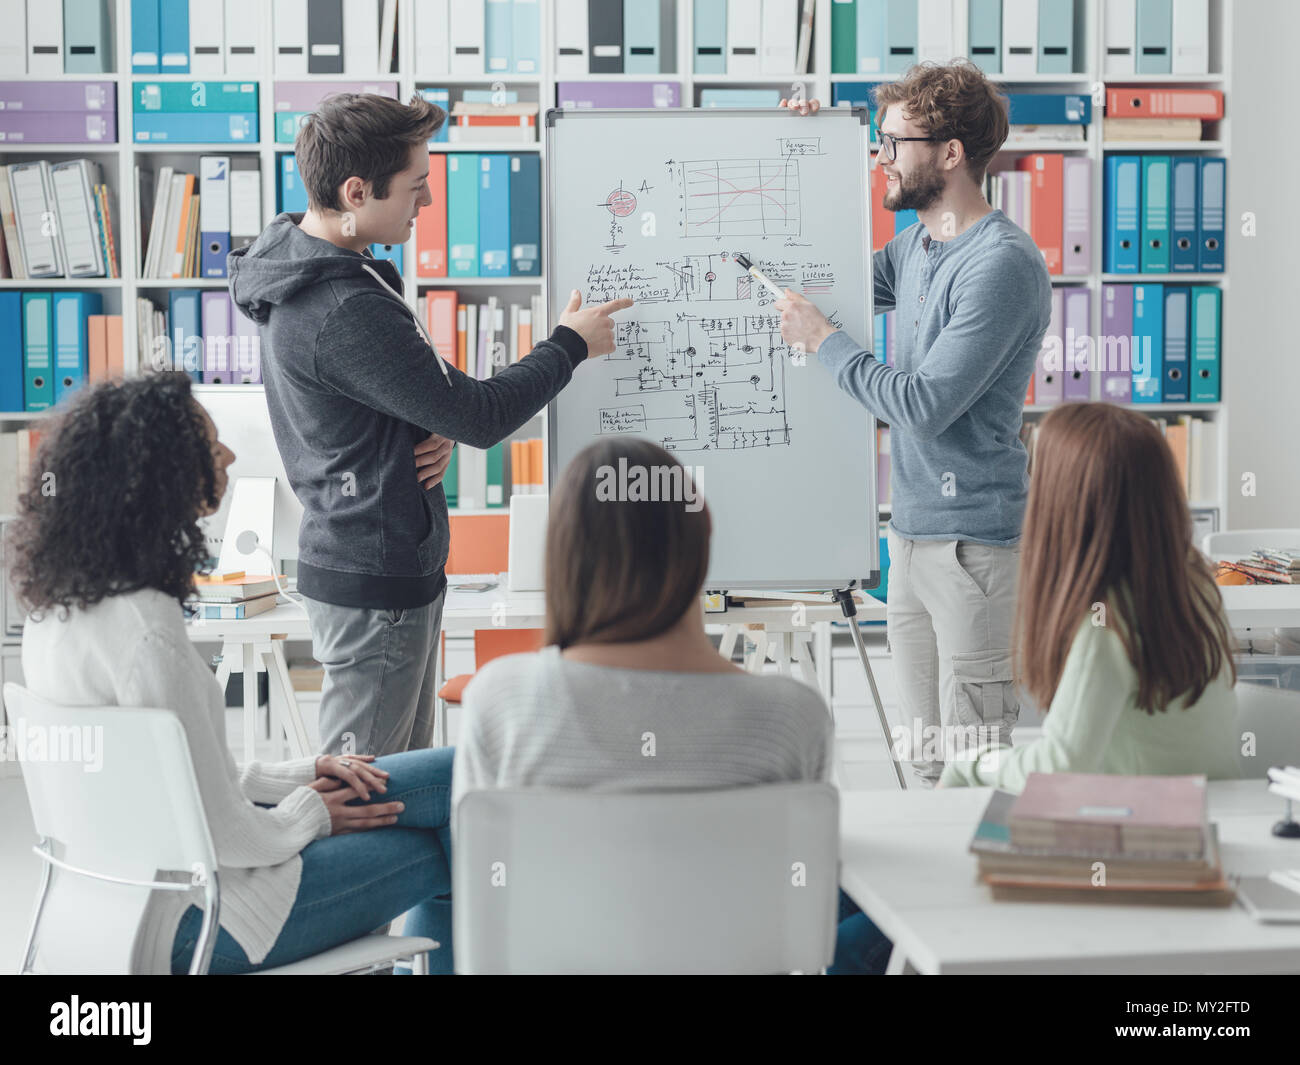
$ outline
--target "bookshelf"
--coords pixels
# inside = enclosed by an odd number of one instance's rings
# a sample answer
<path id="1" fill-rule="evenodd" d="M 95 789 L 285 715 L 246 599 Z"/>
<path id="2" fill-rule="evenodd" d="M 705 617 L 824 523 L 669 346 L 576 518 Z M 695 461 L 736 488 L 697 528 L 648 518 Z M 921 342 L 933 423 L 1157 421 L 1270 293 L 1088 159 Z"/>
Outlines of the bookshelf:
<path id="1" fill-rule="evenodd" d="M 1091 290 L 1091 335 L 1101 335 L 1102 284 L 1145 282 L 1213 284 L 1227 292 L 1230 274 L 1114 275 L 1102 273 L 1103 162 L 1107 152 L 1194 152 L 1229 157 L 1231 142 L 1232 0 L 1210 0 L 1210 75 L 1133 75 L 1107 80 L 1103 72 L 1105 0 L 1075 0 L 1075 72 L 991 77 L 1005 88 L 1092 94 L 1094 105 L 1093 121 L 1084 144 L 1022 143 L 1001 152 L 990 169 L 1007 169 L 1011 157 L 1035 151 L 1061 151 L 1084 155 L 1093 162 L 1093 269 L 1089 274 L 1052 277 L 1053 285 L 1079 285 Z M 141 279 L 136 275 L 139 229 L 134 200 L 134 168 L 138 164 L 182 163 L 196 174 L 200 154 L 256 157 L 262 176 L 263 219 L 269 221 L 276 211 L 277 161 L 291 146 L 275 142 L 273 14 L 271 2 L 259 6 L 259 140 L 254 144 L 134 144 L 131 88 L 136 81 L 255 80 L 225 75 L 130 74 L 130 0 L 108 0 L 117 72 L 103 75 L 62 75 L 62 80 L 111 80 L 117 91 L 118 143 L 81 145 L 0 144 L 0 163 L 32 158 L 93 158 L 100 163 L 114 200 L 121 279 L 0 280 L 0 290 L 101 289 L 107 314 L 122 314 L 126 373 L 140 373 L 135 313 L 136 297 L 177 288 L 225 288 L 224 279 Z M 837 83 L 892 81 L 897 75 L 831 74 L 831 0 L 816 0 L 810 72 L 775 75 L 696 74 L 693 69 L 693 0 L 660 0 L 673 8 L 676 34 L 663 63 L 674 71 L 657 74 L 560 75 L 556 72 L 554 0 L 540 0 L 541 64 L 538 74 L 425 75 L 414 68 L 414 3 L 404 0 L 398 6 L 397 72 L 280 75 L 292 81 L 396 80 L 403 101 L 425 86 L 447 87 L 455 100 L 460 89 L 502 86 L 539 102 L 542 112 L 554 104 L 559 81 L 669 81 L 679 84 L 683 106 L 697 106 L 701 88 L 718 86 L 780 89 L 787 97 L 795 83 L 829 107 Z M 1210 87 L 1225 92 L 1225 116 L 1212 128 L 1213 139 L 1199 142 L 1109 142 L 1102 140 L 1101 109 L 1107 85 Z M 545 306 L 551 303 L 550 279 L 543 277 L 469 278 L 418 278 L 413 239 L 403 255 L 404 292 L 411 307 L 425 291 L 452 286 L 472 300 L 494 294 L 506 302 L 524 302 L 540 288 Z M 1217 492 L 1214 499 L 1191 501 L 1214 509 L 1223 528 L 1227 512 L 1227 420 L 1234 374 L 1225 372 L 1220 403 L 1133 405 L 1142 413 L 1157 415 L 1193 413 L 1218 423 Z M 545 169 L 544 123 L 538 118 L 538 144 L 437 144 L 431 152 L 536 151 Z M 0 413 L 0 430 L 12 431 L 39 422 L 42 414 Z M 953 0 L 954 41 L 967 39 L 967 0 Z M 515 436 L 546 436 L 544 410 Z M 245 385 L 250 402 L 263 402 L 261 385 Z M 1049 408 L 1029 406 L 1025 418 L 1038 418 Z M 52 77 L 31 75 L 8 80 L 46 81 Z M 1093 374 L 1093 399 L 1099 398 L 1099 375 Z M 1224 299 L 1223 315 L 1231 314 L 1230 300 Z"/>

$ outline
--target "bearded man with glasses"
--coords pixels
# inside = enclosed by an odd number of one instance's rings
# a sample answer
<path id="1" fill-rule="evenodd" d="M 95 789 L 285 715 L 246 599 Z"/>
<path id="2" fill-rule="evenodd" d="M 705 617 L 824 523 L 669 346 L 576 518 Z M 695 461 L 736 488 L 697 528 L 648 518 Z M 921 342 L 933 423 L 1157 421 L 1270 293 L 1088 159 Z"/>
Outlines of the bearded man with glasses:
<path id="1" fill-rule="evenodd" d="M 1020 708 L 1012 671 L 1011 632 L 1022 520 L 1028 491 L 1027 453 L 1019 437 L 1023 403 L 1051 313 L 1051 286 L 1043 255 L 1024 231 L 987 202 L 982 189 L 986 170 L 1009 134 L 1007 100 L 974 65 L 962 59 L 949 65 L 924 64 L 875 90 L 881 143 L 875 163 L 887 176 L 884 210 L 916 209 L 919 220 L 873 254 L 875 312 L 893 310 L 897 350 L 892 368 L 829 321 L 809 300 L 790 290 L 777 302 L 785 343 L 810 354 L 891 431 L 892 516 L 889 529 L 888 633 L 903 718 L 914 745 L 905 753 L 922 785 L 937 783 L 947 751 L 1008 742 Z M 816 114 L 819 103 L 780 101 L 799 115 Z"/>

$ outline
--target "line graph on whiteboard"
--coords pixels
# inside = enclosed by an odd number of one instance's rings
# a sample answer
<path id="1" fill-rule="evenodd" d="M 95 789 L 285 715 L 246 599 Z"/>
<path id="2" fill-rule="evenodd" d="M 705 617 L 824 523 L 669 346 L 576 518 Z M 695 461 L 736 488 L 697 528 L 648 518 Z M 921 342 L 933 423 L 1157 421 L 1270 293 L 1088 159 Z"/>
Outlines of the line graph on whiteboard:
<path id="1" fill-rule="evenodd" d="M 777 158 L 693 160 L 680 163 L 679 179 L 685 202 L 683 221 L 685 236 L 768 236 L 785 237 L 798 236 L 801 230 L 799 160 L 793 156 Z"/>

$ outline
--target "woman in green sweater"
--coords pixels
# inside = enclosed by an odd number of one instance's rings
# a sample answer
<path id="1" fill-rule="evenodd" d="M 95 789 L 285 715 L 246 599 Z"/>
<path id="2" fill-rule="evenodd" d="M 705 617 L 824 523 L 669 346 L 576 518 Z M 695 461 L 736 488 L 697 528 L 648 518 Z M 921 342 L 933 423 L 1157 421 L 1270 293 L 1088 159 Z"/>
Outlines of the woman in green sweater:
<path id="1" fill-rule="evenodd" d="M 1220 595 L 1207 562 L 1194 548 L 1185 493 L 1171 452 L 1154 423 L 1145 416 L 1108 403 L 1063 405 L 1042 420 L 1033 454 L 1030 492 L 1024 527 L 1013 641 L 1019 682 L 1038 705 L 1048 707 L 1041 738 L 1024 746 L 987 748 L 964 761 L 949 761 L 940 786 L 989 785 L 1019 793 L 1031 772 L 1083 772 L 1146 775 L 1203 774 L 1211 778 L 1238 777 L 1235 675 Z"/>

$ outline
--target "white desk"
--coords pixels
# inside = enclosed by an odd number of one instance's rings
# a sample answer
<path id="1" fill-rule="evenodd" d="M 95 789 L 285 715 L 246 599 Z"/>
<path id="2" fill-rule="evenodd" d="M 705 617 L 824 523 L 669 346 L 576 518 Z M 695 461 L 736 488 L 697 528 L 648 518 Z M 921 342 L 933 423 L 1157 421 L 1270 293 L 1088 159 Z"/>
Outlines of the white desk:
<path id="1" fill-rule="evenodd" d="M 266 670 L 287 711 L 281 724 L 295 753 L 307 753 L 307 739 L 298 715 L 283 651 L 284 639 L 311 640 L 307 615 L 297 603 L 282 602 L 272 610 L 251 619 L 230 621 L 196 620 L 187 625 L 191 640 L 221 642 L 225 647 L 217 676 L 224 691 L 237 647 L 240 670 Z M 844 620 L 838 605 L 807 603 L 798 619 L 790 606 L 752 607 L 705 614 L 705 624 L 724 626 L 734 647 L 735 625 L 763 625 L 763 640 L 775 635 L 779 641 L 776 654 L 778 667 L 788 671 L 800 665 L 806 681 L 820 688 L 829 702 L 830 622 Z M 503 573 L 497 587 L 483 592 L 456 591 L 453 585 L 474 579 L 466 576 L 451 577 L 443 613 L 442 632 L 459 635 L 490 627 L 542 628 L 546 617 L 543 592 L 510 592 Z M 1220 588 L 1232 628 L 1300 627 L 1300 586 L 1232 586 Z M 256 681 L 244 686 L 245 759 L 255 757 Z M 858 621 L 885 621 L 885 604 L 863 594 L 858 609 Z M 802 653 L 802 644 L 794 634 L 812 630 L 818 646 L 811 659 Z M 750 667 L 761 668 L 766 646 L 762 643 Z"/>
<path id="2" fill-rule="evenodd" d="M 276 723 L 288 738 L 291 756 L 302 757 L 309 753 L 307 734 L 300 715 L 283 650 L 285 639 L 311 640 L 311 631 L 306 613 L 298 603 L 282 601 L 271 610 L 252 618 L 235 620 L 193 619 L 186 626 L 191 642 L 220 642 L 222 646 L 221 661 L 217 670 L 217 679 L 224 692 L 232 670 L 232 659 L 238 649 L 239 659 L 237 672 L 243 673 L 244 731 L 244 762 L 252 762 L 256 756 L 257 673 L 265 670 L 272 688 L 268 702 L 272 718 L 273 735 L 279 738 Z"/>
<path id="3" fill-rule="evenodd" d="M 1230 625 L 1234 629 L 1259 628 L 1300 628 L 1300 585 L 1243 585 L 1239 586 L 1221 586 L 1220 590 Z"/>
<path id="4" fill-rule="evenodd" d="M 721 650 L 724 656 L 731 657 L 739 626 L 761 625 L 765 636 L 778 636 L 778 645 L 774 652 L 778 668 L 788 673 L 797 665 L 802 667 L 806 682 L 821 688 L 829 702 L 829 622 L 844 620 L 840 606 L 833 604 L 801 603 L 794 606 L 788 604 L 738 608 L 704 614 L 704 624 L 722 626 L 726 633 Z M 485 628 L 542 628 L 545 622 L 545 598 L 543 592 L 512 592 L 507 589 L 507 574 L 457 577 L 450 580 L 443 616 L 443 632 L 457 634 Z M 885 604 L 863 594 L 857 608 L 859 621 L 884 621 Z M 793 634 L 813 632 L 824 634 L 825 649 L 818 650 L 814 660 L 802 654 L 802 645 Z M 498 587 L 481 592 L 456 591 L 455 585 L 480 580 L 499 580 Z M 766 648 L 764 644 L 751 662 L 751 668 L 761 668 Z M 819 678 L 815 667 L 825 665 L 825 674 Z"/>
<path id="5" fill-rule="evenodd" d="M 1237 905 L 1220 908 L 993 901 L 987 886 L 976 880 L 976 859 L 966 849 L 992 789 L 953 788 L 930 791 L 871 790 L 843 793 L 841 803 L 841 886 L 896 945 L 889 970 L 926 973 L 1275 973 L 1300 971 L 1300 925 L 1258 924 Z M 1300 841 L 1275 838 L 1268 830 L 1281 816 L 1284 804 L 1259 781 L 1210 782 L 1210 817 L 1219 827 L 1226 873 L 1263 875 L 1274 869 L 1300 867 Z"/>
<path id="6" fill-rule="evenodd" d="M 194 619 L 186 626 L 192 642 L 219 642 L 224 646 L 216 677 L 224 690 L 232 671 L 244 673 L 244 757 L 247 762 L 255 759 L 257 695 L 256 673 L 266 670 L 271 686 L 272 730 L 277 738 L 276 724 L 288 738 L 290 752 L 295 758 L 308 754 L 308 737 L 299 714 L 283 650 L 285 639 L 311 640 L 311 631 L 306 613 L 298 603 L 282 601 L 271 610 L 249 619 L 231 620 Z M 802 664 L 808 683 L 822 687 L 829 700 L 829 622 L 843 619 L 838 605 L 809 603 L 797 614 L 791 606 L 752 607 L 705 614 L 706 623 L 727 626 L 762 624 L 765 633 L 777 635 L 781 641 L 777 655 L 778 666 L 790 671 L 794 663 Z M 471 575 L 450 577 L 442 618 L 442 632 L 453 635 L 472 634 L 475 630 L 491 628 L 542 628 L 545 623 L 545 593 L 509 591 L 505 574 L 488 578 L 499 582 L 495 588 L 480 592 L 458 590 L 454 586 L 479 579 Z M 817 662 L 827 670 L 820 679 L 811 660 L 800 657 L 800 646 L 791 636 L 815 626 L 825 633 L 825 652 L 818 651 Z M 884 620 L 884 604 L 865 596 L 859 608 L 859 620 Z M 444 665 L 439 659 L 439 680 Z"/>
<path id="7" fill-rule="evenodd" d="M 291 757 L 300 757 L 310 753 L 308 737 L 298 709 L 283 648 L 286 639 L 311 641 L 312 636 L 306 612 L 297 602 L 280 601 L 272 610 L 249 619 L 231 620 L 194 619 L 186 626 L 191 642 L 219 642 L 224 646 L 216 677 L 224 692 L 231 671 L 244 673 L 244 761 L 255 759 L 257 728 L 257 672 L 265 670 L 273 690 L 270 699 L 273 735 L 278 737 L 277 724 L 287 738 Z M 449 587 L 443 613 L 442 632 L 454 634 L 472 633 L 476 629 L 493 627 L 540 628 L 544 623 L 544 598 L 541 592 L 508 592 L 503 584 L 486 592 L 458 592 Z"/>

